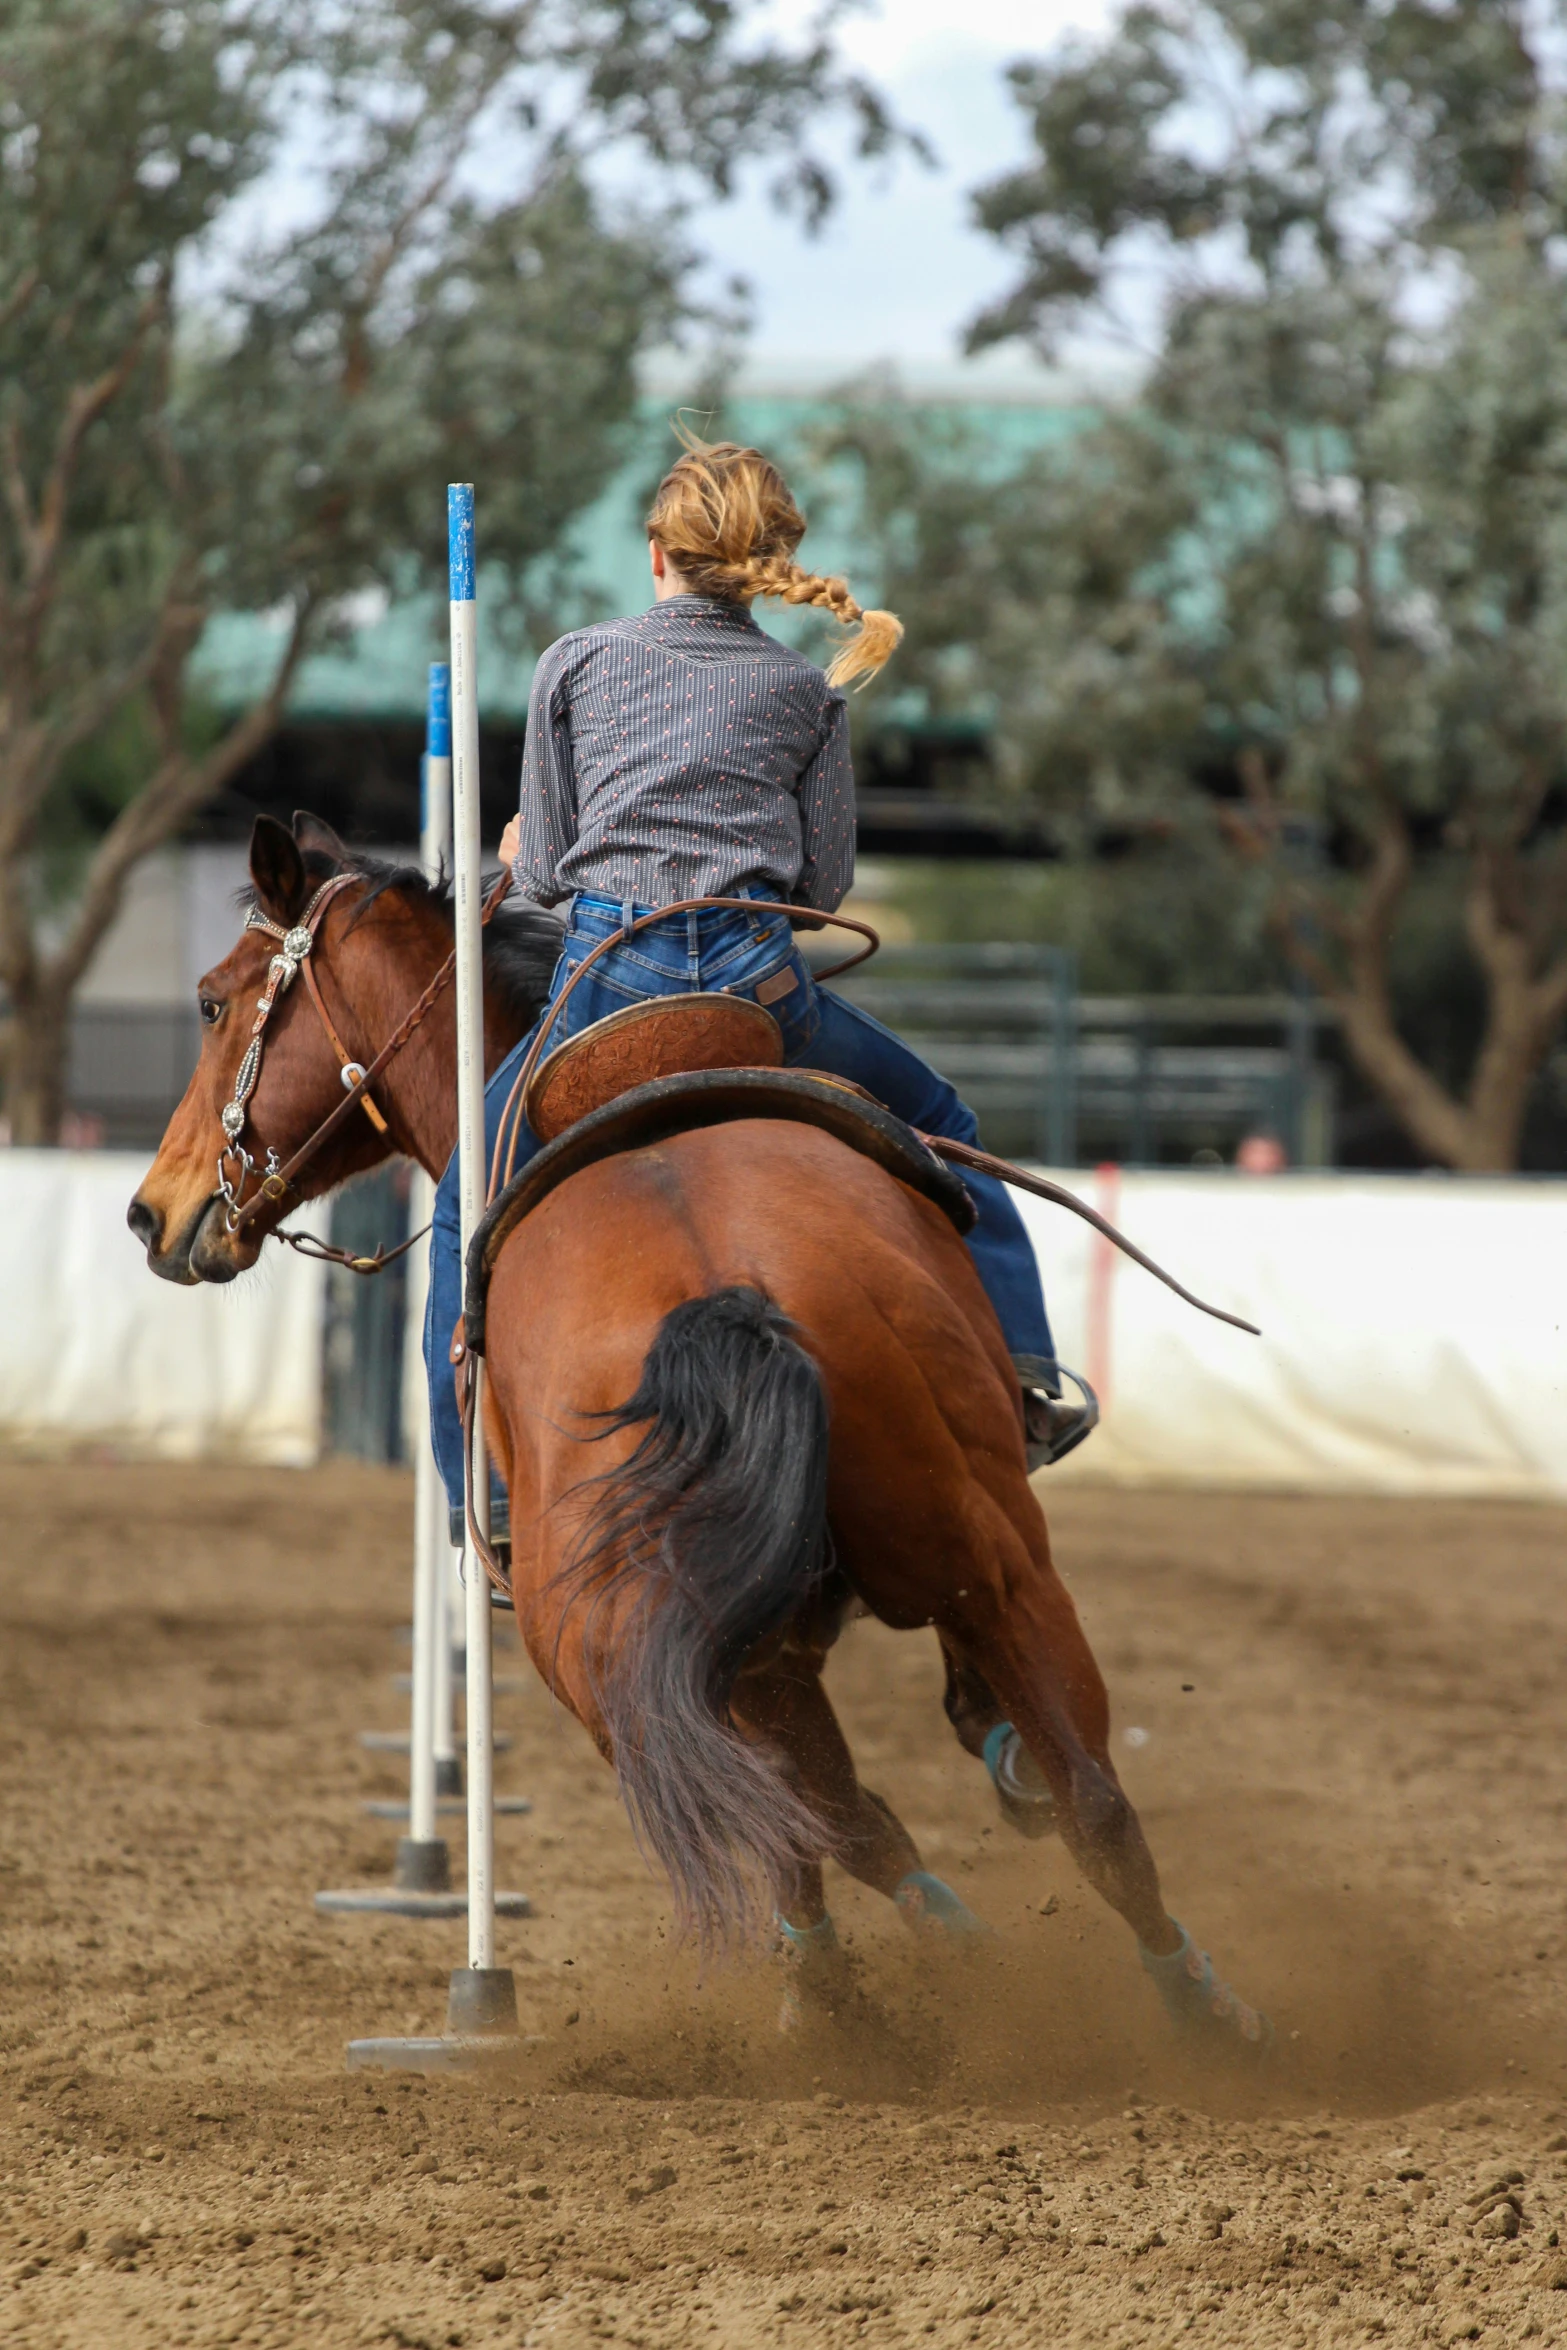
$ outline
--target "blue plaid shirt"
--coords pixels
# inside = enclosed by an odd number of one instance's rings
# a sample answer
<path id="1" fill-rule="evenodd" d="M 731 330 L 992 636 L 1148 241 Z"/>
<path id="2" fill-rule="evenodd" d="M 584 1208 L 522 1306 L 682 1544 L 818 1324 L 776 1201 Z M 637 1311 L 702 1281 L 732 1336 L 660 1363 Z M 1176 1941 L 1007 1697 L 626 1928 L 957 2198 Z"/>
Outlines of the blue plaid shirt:
<path id="1" fill-rule="evenodd" d="M 845 701 L 813 663 L 766 634 L 740 605 L 681 594 L 637 616 L 569 632 L 542 655 L 532 685 L 520 796 L 521 848 L 513 869 L 520 891 L 545 906 L 583 891 L 653 907 L 757 885 L 775 897 L 827 912 L 837 907 L 852 881 L 855 843 L 854 793 Z"/>

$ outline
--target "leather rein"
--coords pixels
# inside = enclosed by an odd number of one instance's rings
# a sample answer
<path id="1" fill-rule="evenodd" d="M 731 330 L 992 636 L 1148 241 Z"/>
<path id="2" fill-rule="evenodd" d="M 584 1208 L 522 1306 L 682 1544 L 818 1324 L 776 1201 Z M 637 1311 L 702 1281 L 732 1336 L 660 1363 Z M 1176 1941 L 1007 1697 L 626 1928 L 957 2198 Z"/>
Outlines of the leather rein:
<path id="1" fill-rule="evenodd" d="M 225 1226 L 233 1234 L 296 1189 L 295 1179 L 357 1108 L 362 1108 L 381 1137 L 390 1131 L 369 1090 L 409 1041 L 455 977 L 456 945 L 368 1066 L 351 1058 L 328 1012 L 312 965 L 317 938 L 329 904 L 362 877 L 341 873 L 319 886 L 295 925 L 282 926 L 253 906 L 244 925 L 278 941 L 229 1101 L 220 1113 L 225 1142 L 217 1163 L 217 1193 L 225 1202 Z M 302 969 L 310 998 L 338 1062 L 345 1096 L 284 1163 L 270 1146 L 261 1169 L 243 1142 L 249 1103 L 260 1077 L 266 1031 L 274 1010 Z M 491 1200 L 511 1177 L 527 1088 L 568 997 L 603 955 L 652 924 L 687 911 L 726 910 L 784 916 L 803 927 L 833 926 L 856 932 L 866 943 L 862 950 L 812 977 L 820 982 L 856 966 L 875 952 L 881 941 L 873 927 L 848 917 L 752 898 L 701 897 L 651 911 L 609 934 L 583 958 L 542 1021 L 505 1104 L 491 1162 L 488 1192 Z M 1188 1303 L 1207 1314 L 1257 1336 L 1255 1326 L 1194 1296 L 1097 1213 L 1062 1187 L 947 1138 L 918 1136 L 934 1154 L 1032 1192 L 1078 1215 Z M 472 1484 L 472 1427 L 477 1394 L 476 1361 L 465 1346 L 460 1325 L 450 1358 L 462 1373 L 465 1503 L 469 1537 L 493 1587 L 511 1602 L 511 1577 L 476 1522 Z M 387 1268 L 425 1236 L 421 1230 L 392 1250 L 359 1257 L 308 1234 L 273 1229 L 272 1236 L 305 1254 L 369 1276 Z M 481 927 L 487 925 L 512 884 L 504 869 L 481 908 Z M 259 1187 L 247 1201 L 242 1194 L 250 1176 Z"/>
<path id="2" fill-rule="evenodd" d="M 487 1199 L 491 1202 L 512 1178 L 528 1088 L 544 1054 L 544 1049 L 576 987 L 605 954 L 656 923 L 683 913 L 711 910 L 736 910 L 767 915 L 781 915 L 804 929 L 830 926 L 854 933 L 867 943 L 858 951 L 810 976 L 819 985 L 858 966 L 880 950 L 880 934 L 870 925 L 858 919 L 781 902 L 715 895 L 694 898 L 649 911 L 616 929 L 589 951 L 548 1009 L 508 1095 L 500 1121 L 489 1176 Z"/>
<path id="3" fill-rule="evenodd" d="M 412 1037 L 455 977 L 456 944 L 420 996 L 367 1066 L 352 1058 L 328 1012 L 313 965 L 319 931 L 330 903 L 362 878 L 349 872 L 332 877 L 315 891 L 297 923 L 284 927 L 253 906 L 244 925 L 278 941 L 230 1098 L 220 1114 L 225 1141 L 217 1163 L 217 1193 L 225 1203 L 225 1227 L 232 1235 L 297 1188 L 295 1179 L 359 1107 L 380 1136 L 389 1136 L 389 1126 L 369 1090 Z M 301 970 L 308 994 L 339 1065 L 344 1097 L 284 1163 L 270 1146 L 261 1168 L 243 1142 L 249 1103 L 260 1077 L 266 1032 L 273 1012 Z M 390 1251 L 379 1245 L 371 1257 L 339 1249 L 311 1234 L 273 1229 L 271 1236 L 304 1254 L 366 1276 L 379 1273 L 409 1251 L 425 1233 L 419 1231 Z M 482 905 L 481 927 L 487 925 L 511 885 L 511 874 L 503 872 Z M 254 1176 L 257 1190 L 246 1200 L 243 1188 Z"/>
<path id="4" fill-rule="evenodd" d="M 723 909 L 783 915 L 804 927 L 834 926 L 855 932 L 867 942 L 861 950 L 811 977 L 819 984 L 867 960 L 880 947 L 880 935 L 869 925 L 848 917 L 757 899 L 702 897 L 651 911 L 609 934 L 585 956 L 547 1012 L 512 1085 L 500 1120 L 490 1166 L 487 1198 L 491 1203 L 512 1179 L 528 1087 L 568 998 L 601 957 L 655 922 L 684 912 Z M 1025 1190 L 1080 1217 L 1122 1252 L 1196 1310 L 1252 1335 L 1262 1335 L 1255 1325 L 1194 1295 L 1094 1209 L 1064 1187 L 959 1141 L 911 1129 L 933 1155 L 953 1165 L 986 1174 L 1013 1188 Z M 448 1357 L 460 1377 L 460 1408 L 464 1439 L 464 1503 L 469 1540 L 495 1592 L 508 1603 L 515 1603 L 508 1569 L 477 1522 L 473 1489 L 473 1430 L 478 1388 L 477 1359 L 467 1346 L 463 1322 L 459 1320 Z"/>

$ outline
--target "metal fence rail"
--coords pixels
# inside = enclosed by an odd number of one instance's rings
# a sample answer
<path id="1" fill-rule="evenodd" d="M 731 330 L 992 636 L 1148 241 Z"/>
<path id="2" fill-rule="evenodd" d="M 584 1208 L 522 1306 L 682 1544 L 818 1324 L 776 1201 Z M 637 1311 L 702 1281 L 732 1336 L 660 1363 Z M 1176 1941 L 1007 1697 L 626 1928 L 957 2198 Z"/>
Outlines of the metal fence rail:
<path id="1" fill-rule="evenodd" d="M 1292 998 L 1083 998 L 1077 993 L 1075 957 L 1055 947 L 994 946 L 884 948 L 872 964 L 838 982 L 845 997 L 898 1032 L 954 1085 L 976 1113 L 989 1146 L 1065 1166 L 1108 1157 L 1138 1165 L 1210 1151 L 1229 1158 L 1245 1133 L 1264 1130 L 1278 1136 L 1297 1166 L 1332 1163 L 1335 1074 L 1316 1057 L 1317 1034 L 1326 1017 L 1311 1001 Z"/>
<path id="2" fill-rule="evenodd" d="M 1140 1165 L 1211 1149 L 1228 1158 L 1248 1130 L 1276 1132 L 1296 1165 L 1332 1164 L 1335 1077 L 1318 1055 L 1318 1036 L 1330 1015 L 1297 998 L 1085 998 L 1077 995 L 1075 958 L 1048 946 L 884 948 L 871 965 L 840 982 L 845 997 L 893 1028 L 950 1080 L 975 1110 L 991 1147 L 1065 1166 L 1108 1157 Z M 199 1028 L 193 1007 L 85 1005 L 73 1018 L 68 1075 L 69 1106 L 109 1146 L 154 1148 L 198 1060 Z"/>
<path id="3" fill-rule="evenodd" d="M 186 1088 L 199 1056 L 199 1023 L 194 1005 L 79 1006 L 72 1017 L 67 1072 L 67 1102 L 77 1117 L 92 1121 L 102 1142 L 111 1147 L 154 1147 Z"/>

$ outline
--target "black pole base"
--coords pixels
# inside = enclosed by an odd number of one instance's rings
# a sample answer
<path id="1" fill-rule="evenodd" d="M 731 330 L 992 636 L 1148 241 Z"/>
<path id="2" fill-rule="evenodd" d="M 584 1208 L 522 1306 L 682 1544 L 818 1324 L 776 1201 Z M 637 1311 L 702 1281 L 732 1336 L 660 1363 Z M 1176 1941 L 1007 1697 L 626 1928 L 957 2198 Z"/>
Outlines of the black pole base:
<path id="1" fill-rule="evenodd" d="M 519 2026 L 514 1974 L 510 1968 L 477 1969 L 466 1967 L 453 1970 L 450 1980 L 447 2025 L 447 2034 L 458 2038 L 479 2035 L 517 2035 Z"/>
<path id="2" fill-rule="evenodd" d="M 420 1839 L 404 1836 L 399 1838 L 394 1871 L 394 1884 L 401 1890 L 423 1892 L 447 1892 L 451 1886 L 450 1848 L 444 1838 Z"/>

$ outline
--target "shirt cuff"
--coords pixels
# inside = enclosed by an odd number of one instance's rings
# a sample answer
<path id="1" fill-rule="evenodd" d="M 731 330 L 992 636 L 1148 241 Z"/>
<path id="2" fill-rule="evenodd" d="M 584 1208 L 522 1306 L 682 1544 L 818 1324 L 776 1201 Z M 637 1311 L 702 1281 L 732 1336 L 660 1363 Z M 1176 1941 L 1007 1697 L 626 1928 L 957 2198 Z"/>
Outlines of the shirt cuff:
<path id="1" fill-rule="evenodd" d="M 514 886 L 520 894 L 536 905 L 547 908 L 559 903 L 564 893 L 542 884 L 526 865 L 520 855 L 513 863 L 511 869 Z"/>

